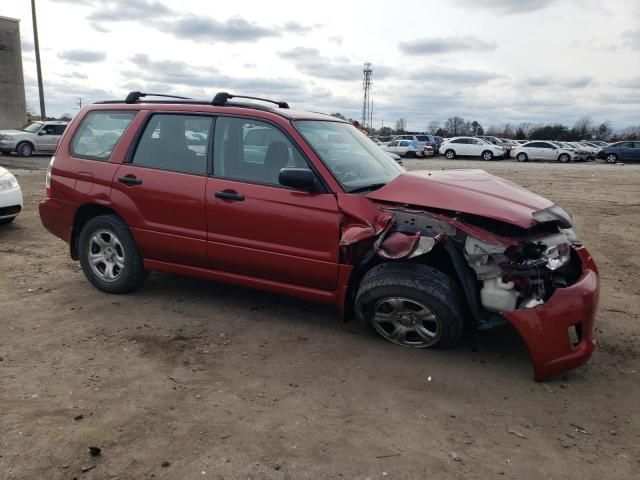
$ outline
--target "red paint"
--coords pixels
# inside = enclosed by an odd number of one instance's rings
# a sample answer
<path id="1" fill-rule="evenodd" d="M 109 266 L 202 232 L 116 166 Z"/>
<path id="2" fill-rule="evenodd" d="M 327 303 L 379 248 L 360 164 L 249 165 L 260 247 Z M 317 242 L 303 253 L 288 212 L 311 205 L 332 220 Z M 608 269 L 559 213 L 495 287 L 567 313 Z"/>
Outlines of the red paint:
<path id="1" fill-rule="evenodd" d="M 335 305 L 342 311 L 349 310 L 351 276 L 363 250 L 393 225 L 393 215 L 380 209 L 383 203 L 405 204 L 479 215 L 527 228 L 535 224 L 532 213 L 549 207 L 553 203 L 511 183 L 480 171 L 430 172 L 405 173 L 370 195 L 345 193 L 331 173 L 293 126 L 291 120 L 269 111 L 232 107 L 215 107 L 210 105 L 142 104 L 90 105 L 71 122 L 58 146 L 52 170 L 51 187 L 40 207 L 41 223 L 50 231 L 67 242 L 73 239 L 74 220 L 79 209 L 89 205 L 105 207 L 120 215 L 130 227 L 148 269 L 217 280 Z M 328 188 L 327 193 L 313 193 L 218 178 L 157 170 L 125 163 L 128 151 L 151 112 L 158 111 L 242 116 L 268 121 L 276 125 L 294 141 Z M 592 333 L 598 295 L 598 276 L 594 263 L 584 248 L 578 250 L 585 271 L 579 281 L 568 288 L 558 289 L 544 306 L 504 314 L 520 332 L 529 348 L 538 380 L 574 368 L 587 360 L 594 346 Z M 69 150 L 70 141 L 84 117 L 93 110 L 125 110 L 138 112 L 106 162 L 74 158 Z M 396 232 L 387 236 L 378 246 L 393 258 L 404 258 L 417 248 L 420 236 Z M 516 243 L 519 239 L 502 237 L 449 216 L 429 214 L 485 241 L 505 245 Z M 567 326 L 578 323 L 582 324 L 584 335 L 581 344 L 575 348 L 568 344 Z M 232 192 L 244 196 L 244 201 L 232 201 L 213 196 L 219 191 Z M 118 177 L 133 177 L 143 180 L 142 184 L 133 186 L 119 182 Z"/>
<path id="2" fill-rule="evenodd" d="M 597 310 L 599 297 L 599 277 L 594 261 L 585 248 L 581 247 L 576 249 L 582 262 L 583 272 L 578 282 L 566 288 L 557 289 L 550 299 L 543 305 L 529 309 L 503 313 L 504 317 L 514 325 L 526 343 L 534 368 L 535 380 L 540 381 L 578 367 L 588 360 L 596 344 L 593 335 L 593 326 Z M 573 325 L 580 325 L 582 329 L 582 338 L 579 344 L 575 347 L 570 344 L 568 329 Z"/>
<path id="3" fill-rule="evenodd" d="M 453 171 L 419 171 L 402 174 L 382 188 L 369 194 L 370 199 L 468 213 L 498 220 L 526 228 L 531 227 L 536 223 L 532 216 L 534 212 L 550 207 L 554 203 L 509 181 L 489 174 L 481 170 L 457 170 Z"/>

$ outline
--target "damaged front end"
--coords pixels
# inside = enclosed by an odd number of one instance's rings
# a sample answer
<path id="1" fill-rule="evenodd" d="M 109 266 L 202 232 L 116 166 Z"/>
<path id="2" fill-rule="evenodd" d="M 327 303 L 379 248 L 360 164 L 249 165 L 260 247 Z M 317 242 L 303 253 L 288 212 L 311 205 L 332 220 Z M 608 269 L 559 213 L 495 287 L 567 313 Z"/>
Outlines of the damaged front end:
<path id="1" fill-rule="evenodd" d="M 341 250 L 344 262 L 355 266 L 387 261 L 407 260 L 431 264 L 443 270 L 457 281 L 465 297 L 470 315 L 478 329 L 486 329 L 509 322 L 517 329 L 526 344 L 532 360 L 536 380 L 540 381 L 577 367 L 587 361 L 594 348 L 593 325 L 598 303 L 599 283 L 596 266 L 588 252 L 579 242 L 572 228 L 570 216 L 556 205 L 535 211 L 530 226 L 519 226 L 482 216 L 425 207 L 385 203 L 375 204 L 376 216 L 362 215 L 342 232 Z M 362 221 L 367 218 L 375 218 L 374 222 Z"/>

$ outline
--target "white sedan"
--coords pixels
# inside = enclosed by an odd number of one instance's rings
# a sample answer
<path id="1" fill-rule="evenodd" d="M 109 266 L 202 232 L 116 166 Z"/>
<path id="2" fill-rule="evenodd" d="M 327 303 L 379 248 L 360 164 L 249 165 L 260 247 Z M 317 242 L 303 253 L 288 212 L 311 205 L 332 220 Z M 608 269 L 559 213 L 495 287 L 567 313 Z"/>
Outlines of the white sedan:
<path id="1" fill-rule="evenodd" d="M 484 160 L 491 160 L 497 157 L 501 158 L 505 156 L 505 149 L 501 147 L 479 138 L 469 137 L 455 137 L 448 140 L 440 146 L 439 153 L 444 155 L 448 159 L 453 159 L 457 156 L 473 156 L 482 158 Z"/>
<path id="2" fill-rule="evenodd" d="M 9 223 L 15 219 L 22 209 L 23 205 L 23 198 L 21 189 L 14 175 L 12 174 L 6 169 L 0 166 L 0 224 L 5 224 Z"/>
<path id="3" fill-rule="evenodd" d="M 563 163 L 567 163 L 571 161 L 579 161 L 583 159 L 574 149 L 566 148 L 561 145 L 551 141 L 532 141 L 515 148 L 512 152 L 512 156 L 516 158 L 518 162 L 526 162 L 530 160 L 534 160 L 559 161 Z"/>

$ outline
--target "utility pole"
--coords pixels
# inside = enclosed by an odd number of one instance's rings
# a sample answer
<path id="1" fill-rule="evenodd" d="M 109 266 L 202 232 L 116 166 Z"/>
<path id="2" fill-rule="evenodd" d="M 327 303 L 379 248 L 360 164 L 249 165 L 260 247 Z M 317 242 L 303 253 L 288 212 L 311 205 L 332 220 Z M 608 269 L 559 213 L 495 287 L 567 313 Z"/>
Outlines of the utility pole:
<path id="1" fill-rule="evenodd" d="M 39 45 L 37 25 L 36 12 L 35 0 L 31 0 L 34 41 L 34 45 L 36 57 L 37 74 L 40 104 L 41 121 L 46 119 L 45 103 L 43 88 L 41 65 Z"/>
<path id="2" fill-rule="evenodd" d="M 82 97 L 78 97 L 77 104 L 80 111 L 82 108 Z"/>

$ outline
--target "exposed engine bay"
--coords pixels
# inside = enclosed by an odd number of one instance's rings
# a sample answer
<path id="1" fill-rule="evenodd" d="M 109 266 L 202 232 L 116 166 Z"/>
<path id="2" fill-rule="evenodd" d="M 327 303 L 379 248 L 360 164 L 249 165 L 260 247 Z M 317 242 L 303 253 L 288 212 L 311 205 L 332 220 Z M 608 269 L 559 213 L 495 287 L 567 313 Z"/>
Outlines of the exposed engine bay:
<path id="1" fill-rule="evenodd" d="M 474 273 L 479 296 L 478 301 L 484 312 L 496 314 L 543 305 L 556 289 L 571 285 L 580 275 L 579 262 L 572 262 L 572 245 L 579 243 L 567 220 L 568 215 L 559 222 L 547 216 L 546 220 L 528 229 L 476 217 L 467 218 L 462 214 L 453 215 L 449 212 L 430 212 L 402 207 L 392 207 L 383 209 L 394 216 L 375 243 L 375 248 L 378 255 L 384 258 L 401 259 L 417 258 L 429 252 L 439 243 L 451 242 L 464 257 L 468 266 Z"/>

